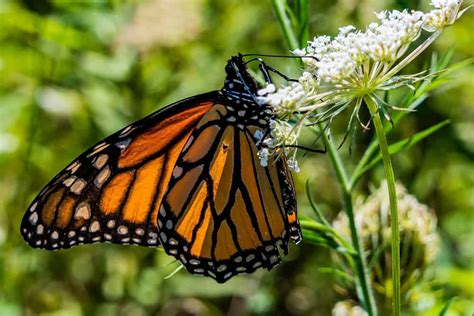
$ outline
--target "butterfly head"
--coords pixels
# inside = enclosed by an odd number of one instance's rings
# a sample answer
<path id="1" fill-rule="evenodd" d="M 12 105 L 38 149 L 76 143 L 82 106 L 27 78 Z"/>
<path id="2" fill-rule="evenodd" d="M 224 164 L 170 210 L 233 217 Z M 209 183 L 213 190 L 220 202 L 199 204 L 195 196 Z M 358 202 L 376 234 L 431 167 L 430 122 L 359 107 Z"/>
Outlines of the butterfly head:
<path id="1" fill-rule="evenodd" d="M 243 60 L 243 56 L 241 54 L 231 57 L 228 61 L 225 69 L 226 73 L 226 77 L 222 91 L 228 100 L 238 103 L 245 103 L 251 105 L 258 105 L 256 97 L 257 97 L 257 93 L 260 87 L 253 77 L 248 72 L 246 64 Z"/>

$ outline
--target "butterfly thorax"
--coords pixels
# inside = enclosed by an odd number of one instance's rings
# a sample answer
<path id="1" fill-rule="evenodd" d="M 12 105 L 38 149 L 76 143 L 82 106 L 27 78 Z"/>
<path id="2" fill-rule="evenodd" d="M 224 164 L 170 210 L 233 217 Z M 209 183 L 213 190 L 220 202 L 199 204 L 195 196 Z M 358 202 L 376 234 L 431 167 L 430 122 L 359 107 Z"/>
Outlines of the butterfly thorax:
<path id="1" fill-rule="evenodd" d="M 226 120 L 237 125 L 241 130 L 246 126 L 256 126 L 265 129 L 269 128 L 269 122 L 273 115 L 271 108 L 264 104 L 258 102 L 258 91 L 260 87 L 253 77 L 248 73 L 247 68 L 240 55 L 231 58 L 228 62 L 225 68 L 226 72 L 226 77 L 223 88 L 220 91 L 223 97 L 223 102 L 228 110 Z"/>

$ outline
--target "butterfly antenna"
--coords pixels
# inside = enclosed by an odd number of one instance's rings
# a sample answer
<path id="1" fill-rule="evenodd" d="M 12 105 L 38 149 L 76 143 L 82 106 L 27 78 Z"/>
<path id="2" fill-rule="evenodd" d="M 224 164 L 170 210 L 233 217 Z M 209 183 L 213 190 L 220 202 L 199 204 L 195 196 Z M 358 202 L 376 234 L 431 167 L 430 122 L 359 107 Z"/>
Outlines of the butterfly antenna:
<path id="1" fill-rule="evenodd" d="M 240 54 L 240 56 L 245 57 L 253 56 L 260 57 L 280 58 L 282 58 L 301 59 L 306 58 L 312 59 L 318 61 L 320 60 L 314 56 L 306 56 L 288 55 L 269 54 L 260 54 L 251 53 L 247 54 Z"/>

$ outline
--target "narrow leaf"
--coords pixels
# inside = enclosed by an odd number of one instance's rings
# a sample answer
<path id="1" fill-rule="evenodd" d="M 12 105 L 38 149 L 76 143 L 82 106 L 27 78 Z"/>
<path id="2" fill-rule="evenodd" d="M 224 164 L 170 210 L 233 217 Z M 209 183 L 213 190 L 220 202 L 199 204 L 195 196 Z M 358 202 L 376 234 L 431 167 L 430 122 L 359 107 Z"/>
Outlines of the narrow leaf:
<path id="1" fill-rule="evenodd" d="M 310 192 L 310 182 L 311 181 L 307 180 L 305 185 L 305 189 L 307 196 L 307 197 L 314 212 L 318 220 L 322 223 L 328 226 L 331 226 L 327 220 L 325 218 L 321 212 L 318 206 L 314 200 Z"/>
<path id="2" fill-rule="evenodd" d="M 453 298 L 450 298 L 441 311 L 440 310 L 439 316 L 445 316 L 447 313 L 454 300 L 457 298 L 455 297 L 451 297 Z"/>
<path id="3" fill-rule="evenodd" d="M 390 155 L 394 155 L 403 150 L 408 149 L 419 142 L 437 131 L 448 124 L 449 124 L 449 119 L 439 123 L 412 136 L 392 144 L 389 147 L 389 151 Z M 354 175 L 354 181 L 361 177 L 360 176 L 366 172 L 379 162 L 382 158 L 382 155 L 379 153 L 370 161 L 359 171 L 357 175 Z"/>

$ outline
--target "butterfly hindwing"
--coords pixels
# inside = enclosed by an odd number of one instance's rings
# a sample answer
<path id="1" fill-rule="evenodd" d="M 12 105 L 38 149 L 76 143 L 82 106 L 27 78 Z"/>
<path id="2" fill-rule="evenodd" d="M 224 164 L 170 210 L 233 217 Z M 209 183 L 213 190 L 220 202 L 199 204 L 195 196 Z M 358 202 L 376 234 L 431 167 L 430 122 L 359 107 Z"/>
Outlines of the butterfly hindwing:
<path id="1" fill-rule="evenodd" d="M 215 105 L 211 111 L 204 116 L 191 135 L 178 159 L 158 216 L 159 234 L 160 241 L 167 253 L 176 256 L 191 273 L 208 275 L 222 283 L 235 274 L 246 272 L 250 273 L 260 267 L 270 269 L 281 261 L 277 245 L 286 253 L 290 237 L 297 242 L 301 238 L 296 216 L 296 202 L 292 185 L 291 175 L 282 159 L 269 161 L 268 167 L 262 167 L 258 161 L 256 144 L 249 126 L 242 128 L 232 120 L 228 121 L 227 109 L 222 105 Z"/>
<path id="2" fill-rule="evenodd" d="M 81 243 L 106 242 L 155 246 L 159 245 L 157 218 L 158 209 L 177 158 L 194 127 L 211 107 L 216 96 L 215 91 L 175 103 L 136 122 L 108 137 L 81 155 L 55 177 L 32 202 L 22 221 L 21 230 L 23 237 L 32 247 L 50 249 L 68 248 Z"/>

